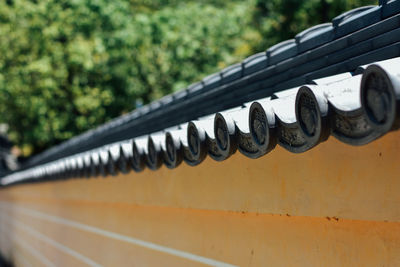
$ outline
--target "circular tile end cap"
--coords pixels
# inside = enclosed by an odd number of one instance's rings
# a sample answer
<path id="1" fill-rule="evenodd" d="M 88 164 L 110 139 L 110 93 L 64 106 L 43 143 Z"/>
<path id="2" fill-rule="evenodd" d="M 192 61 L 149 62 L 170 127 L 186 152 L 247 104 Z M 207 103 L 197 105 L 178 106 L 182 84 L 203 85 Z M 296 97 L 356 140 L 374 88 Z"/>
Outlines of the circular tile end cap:
<path id="1" fill-rule="evenodd" d="M 366 120 L 373 130 L 380 134 L 384 134 L 392 129 L 397 115 L 397 104 L 395 91 L 391 80 L 386 71 L 378 65 L 373 64 L 367 67 L 362 77 L 360 95 L 362 109 Z"/>

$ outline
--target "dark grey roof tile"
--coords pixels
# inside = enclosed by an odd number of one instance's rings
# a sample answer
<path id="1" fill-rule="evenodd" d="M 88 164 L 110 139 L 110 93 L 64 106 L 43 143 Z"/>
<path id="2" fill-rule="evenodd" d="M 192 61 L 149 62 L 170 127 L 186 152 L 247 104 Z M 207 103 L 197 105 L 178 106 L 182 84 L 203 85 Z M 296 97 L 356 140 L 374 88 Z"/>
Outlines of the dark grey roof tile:
<path id="1" fill-rule="evenodd" d="M 381 19 L 381 6 L 365 6 L 363 7 L 357 8 L 346 12 L 336 17 L 332 21 L 332 23 L 335 28 L 335 34 L 336 38 L 349 34 L 372 24 L 379 22 Z"/>
<path id="2" fill-rule="evenodd" d="M 323 23 L 325 24 L 320 24 L 307 29 L 300 33 L 296 35 L 295 39 L 298 49 L 298 53 L 302 53 L 308 50 L 312 49 L 321 45 L 329 42 L 333 40 L 335 36 L 334 32 L 334 28 L 331 23 Z"/>
<path id="3" fill-rule="evenodd" d="M 238 79 L 240 79 L 242 76 L 242 64 L 240 63 L 239 63 L 229 66 L 221 71 L 221 82 L 222 84 L 226 84 Z"/>
<path id="4" fill-rule="evenodd" d="M 243 76 L 246 76 L 254 73 L 264 69 L 268 67 L 268 61 L 267 56 L 265 52 L 261 52 L 256 54 L 255 54 L 245 59 L 242 64 L 243 72 Z"/>
<path id="5" fill-rule="evenodd" d="M 391 0 L 389 1 L 384 1 L 383 5 L 382 6 L 382 18 L 386 18 L 394 15 L 398 13 L 400 9 L 400 1 L 398 0 Z"/>
<path id="6" fill-rule="evenodd" d="M 178 91 L 172 95 L 175 100 L 182 100 L 186 98 L 188 93 L 187 89 L 182 90 Z"/>
<path id="7" fill-rule="evenodd" d="M 161 98 L 160 101 L 163 106 L 167 105 L 173 102 L 174 99 L 172 94 L 168 95 L 167 95 Z"/>
<path id="8" fill-rule="evenodd" d="M 359 56 L 349 59 L 346 63 L 348 64 L 348 68 L 351 69 L 357 69 L 357 67 L 376 61 L 393 58 L 394 57 L 399 57 L 400 55 L 400 42 L 396 42 L 396 43 L 371 51 Z"/>
<path id="9" fill-rule="evenodd" d="M 210 90 L 222 85 L 221 79 L 221 75 L 219 72 L 210 75 L 206 77 L 202 80 L 203 84 L 203 86 L 202 90 L 206 90 L 204 91 Z"/>
<path id="10" fill-rule="evenodd" d="M 190 96 L 193 96 L 199 94 L 203 88 L 203 82 L 196 82 L 198 83 L 191 84 L 188 88 L 188 94 L 189 92 Z"/>
<path id="11" fill-rule="evenodd" d="M 350 78 L 353 76 L 350 72 L 346 72 L 344 73 L 343 73 L 331 76 L 315 79 L 309 82 L 310 84 L 319 85 L 327 85 Z"/>
<path id="12" fill-rule="evenodd" d="M 292 57 L 294 57 L 298 52 L 296 41 L 294 39 L 290 39 L 279 43 L 269 48 L 266 52 L 268 59 L 268 63 L 269 65 L 273 65 Z"/>

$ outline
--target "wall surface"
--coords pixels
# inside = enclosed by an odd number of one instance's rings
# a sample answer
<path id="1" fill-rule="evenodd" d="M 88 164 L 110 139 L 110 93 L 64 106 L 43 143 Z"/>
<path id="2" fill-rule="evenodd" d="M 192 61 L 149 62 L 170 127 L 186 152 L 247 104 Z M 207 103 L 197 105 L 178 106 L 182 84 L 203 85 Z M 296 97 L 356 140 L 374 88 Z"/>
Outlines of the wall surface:
<path id="1" fill-rule="evenodd" d="M 184 164 L 173 170 L 165 168 L 155 172 L 147 170 L 143 172 L 104 178 L 79 179 L 13 186 L 0 190 L 0 249 L 5 258 L 12 261 L 18 266 L 246 266 L 400 266 L 400 132 L 394 132 L 366 146 L 354 147 L 339 142 L 332 137 L 326 142 L 303 154 L 292 154 L 279 147 L 266 156 L 253 161 L 238 153 L 222 163 L 208 159 L 197 167 L 190 167 Z"/>

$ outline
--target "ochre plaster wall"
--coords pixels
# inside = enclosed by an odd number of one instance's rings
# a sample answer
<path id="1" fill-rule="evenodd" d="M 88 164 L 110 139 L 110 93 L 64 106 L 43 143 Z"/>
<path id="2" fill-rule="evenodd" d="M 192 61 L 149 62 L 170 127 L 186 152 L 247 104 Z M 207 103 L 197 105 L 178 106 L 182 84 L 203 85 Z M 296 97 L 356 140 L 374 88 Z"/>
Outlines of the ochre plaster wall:
<path id="1" fill-rule="evenodd" d="M 54 264 L 58 266 L 81 266 L 97 264 L 108 266 L 201 266 L 229 264 L 239 266 L 400 266 L 400 132 L 394 132 L 366 146 L 354 147 L 339 142 L 332 137 L 326 142 L 303 154 L 292 154 L 279 147 L 269 154 L 257 160 L 251 160 L 237 153 L 224 162 L 215 162 L 209 158 L 198 167 L 190 167 L 184 164 L 172 171 L 164 167 L 156 172 L 147 170 L 143 172 L 104 178 L 79 179 L 14 186 L 0 190 L 0 246 L 2 254 L 22 266 L 29 261 L 35 266 Z M 121 237 L 129 237 L 131 242 Z"/>

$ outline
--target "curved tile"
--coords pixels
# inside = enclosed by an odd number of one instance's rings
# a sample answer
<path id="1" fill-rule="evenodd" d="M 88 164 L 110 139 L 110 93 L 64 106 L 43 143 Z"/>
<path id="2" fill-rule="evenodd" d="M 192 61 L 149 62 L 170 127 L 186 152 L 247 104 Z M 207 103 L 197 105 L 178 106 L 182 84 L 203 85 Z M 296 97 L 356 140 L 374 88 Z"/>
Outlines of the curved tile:
<path id="1" fill-rule="evenodd" d="M 258 149 L 251 136 L 249 126 L 249 114 L 250 102 L 249 104 L 245 104 L 245 106 L 240 108 L 236 110 L 232 110 L 225 112 L 221 112 L 221 115 L 228 117 L 224 120 L 229 121 L 233 121 L 235 125 L 235 132 L 236 138 L 235 142 L 237 142 L 237 149 L 243 154 L 250 157 L 255 154 Z"/>
<path id="2" fill-rule="evenodd" d="M 240 63 L 238 63 L 227 67 L 220 72 L 221 76 L 221 82 L 224 84 L 226 84 L 233 81 L 241 78 L 242 76 L 242 64 Z"/>
<path id="3" fill-rule="evenodd" d="M 218 71 L 218 73 L 210 74 L 212 75 L 207 76 L 202 80 L 203 86 L 202 90 L 203 90 L 207 91 L 215 88 L 221 85 L 222 85 L 221 80 L 221 75 Z"/>
<path id="4" fill-rule="evenodd" d="M 274 94 L 274 99 L 270 103 L 276 118 L 277 132 L 277 140 L 278 144 L 287 150 L 294 153 L 300 153 L 305 151 L 309 149 L 308 145 L 298 124 L 296 118 L 295 105 L 297 90 L 298 92 L 299 88 L 294 88 Z"/>
<path id="5" fill-rule="evenodd" d="M 147 144 L 146 157 L 146 163 L 148 167 L 152 170 L 156 170 L 160 168 L 163 162 L 163 154 L 162 143 L 165 142 L 165 134 L 162 132 L 157 132 L 159 133 L 155 133 L 148 136 Z"/>
<path id="6" fill-rule="evenodd" d="M 334 38 L 334 28 L 332 23 L 325 23 L 316 25 L 301 32 L 295 36 L 295 40 L 298 48 L 298 52 L 301 53 L 314 48 L 320 46 L 333 40 Z"/>
<path id="7" fill-rule="evenodd" d="M 115 164 L 119 172 L 124 173 L 128 173 L 130 170 L 130 166 L 128 162 L 128 158 L 125 156 L 124 151 L 122 145 L 122 141 L 111 146 L 110 147 L 110 153 Z"/>
<path id="8" fill-rule="evenodd" d="M 91 167 L 91 175 L 92 177 L 96 177 L 100 175 L 105 175 L 105 171 L 102 164 L 101 163 L 100 158 L 100 154 L 98 149 L 96 149 L 91 151 L 91 158 L 92 162 Z"/>
<path id="9" fill-rule="evenodd" d="M 70 161 L 68 157 L 64 159 L 65 167 L 65 175 L 64 173 L 65 179 L 69 179 L 70 178 L 72 173 L 71 170 Z M 37 166 L 37 170 L 35 170 L 35 172 L 38 176 L 40 172 L 39 170 L 40 164 L 38 168 Z"/>
<path id="10" fill-rule="evenodd" d="M 331 76 L 321 78 L 312 80 L 310 83 L 310 84 L 321 85 L 328 85 L 332 83 L 340 81 L 353 77 L 353 76 L 350 72 L 347 72 L 343 73 Z"/>
<path id="11" fill-rule="evenodd" d="M 343 13 L 333 18 L 332 23 L 334 27 L 338 27 L 341 23 L 344 23 L 353 17 L 358 15 L 375 7 L 377 7 L 373 5 L 369 5 L 371 6 L 364 6 L 353 9 Z"/>
<path id="12" fill-rule="evenodd" d="M 277 135 L 276 120 L 274 112 L 272 108 L 271 101 L 272 101 L 270 97 L 258 100 L 252 103 L 249 109 L 248 124 L 250 135 L 252 142 L 252 150 L 248 149 L 244 154 L 251 158 L 257 158 L 262 156 L 274 149 L 277 143 Z M 243 146 L 239 145 L 239 150 L 243 153 L 242 147 Z"/>
<path id="13" fill-rule="evenodd" d="M 201 81 L 202 82 L 197 82 L 193 84 L 192 84 L 187 88 L 188 92 L 190 95 L 191 96 L 199 94 L 203 88 L 203 82 Z"/>
<path id="14" fill-rule="evenodd" d="M 213 159 L 217 161 L 221 161 L 226 159 L 236 151 L 237 147 L 235 140 L 235 125 L 232 119 L 226 120 L 221 114 L 217 113 L 200 119 L 196 121 L 191 121 L 188 127 L 195 127 L 197 132 L 203 132 L 205 140 L 198 140 L 193 143 L 189 142 L 189 146 L 191 151 L 197 149 L 192 145 L 194 144 L 204 150 L 204 152 L 199 152 L 207 154 Z M 201 143 L 205 144 L 204 148 L 198 145 Z"/>
<path id="15" fill-rule="evenodd" d="M 360 97 L 360 89 L 361 75 L 357 75 L 346 79 L 340 80 L 330 83 L 313 86 L 307 86 L 312 93 L 319 93 L 319 97 L 325 98 L 328 103 L 329 112 L 324 117 L 328 117 L 329 114 L 329 125 L 332 135 L 342 142 L 353 145 L 362 145 L 370 142 L 376 139 L 376 135 L 366 121 L 361 108 Z"/>
<path id="16" fill-rule="evenodd" d="M 138 172 L 142 171 L 145 167 L 146 162 L 147 142 L 147 136 L 142 136 L 133 139 L 131 144 L 132 146 L 132 156 L 129 161 L 129 162 L 131 166 L 134 171 Z"/>
<path id="17" fill-rule="evenodd" d="M 316 37 L 323 33 L 327 30 L 331 30 L 333 28 L 332 23 L 323 23 L 311 27 L 299 33 L 295 36 L 295 40 L 298 44 L 314 37 Z"/>
<path id="18" fill-rule="evenodd" d="M 241 150 L 244 155 L 247 150 L 250 154 L 257 149 L 253 143 L 250 135 L 249 122 L 248 120 L 249 116 L 249 110 L 251 102 L 244 104 L 241 106 L 216 113 L 214 119 L 214 135 L 218 138 L 216 138 L 220 151 L 224 154 L 226 158 L 235 153 L 237 149 Z"/>
<path id="19" fill-rule="evenodd" d="M 165 134 L 165 143 L 163 151 L 164 151 L 163 155 L 164 163 L 169 169 L 175 168 L 181 164 L 183 160 L 184 156 L 184 151 L 183 145 L 181 140 L 186 138 L 187 132 L 187 127 L 179 127 L 179 129 L 167 130 Z"/>
<path id="20" fill-rule="evenodd" d="M 181 136 L 179 133 L 175 133 L 180 139 L 182 145 L 183 151 L 183 159 L 187 164 L 191 166 L 195 166 L 201 163 L 205 158 L 207 154 L 206 141 L 205 143 L 206 136 L 205 138 L 205 133 L 201 128 L 197 128 L 195 122 L 190 122 L 182 128 L 183 132 Z"/>
<path id="21" fill-rule="evenodd" d="M 299 90 L 296 95 L 295 104 L 295 111 L 296 119 L 303 137 L 306 143 L 305 147 L 309 150 L 318 144 L 328 139 L 330 131 L 328 120 L 328 101 L 324 96 L 322 91 L 317 88 L 308 86 L 302 86 Z"/>
<path id="22" fill-rule="evenodd" d="M 84 175 L 87 179 L 88 178 L 92 176 L 92 164 L 91 153 L 89 152 L 87 152 L 83 154 L 84 170 Z"/>
<path id="23" fill-rule="evenodd" d="M 69 159 L 69 165 L 70 177 L 73 178 L 79 177 L 79 172 L 77 166 L 77 164 L 75 156 L 71 156 Z"/>
<path id="24" fill-rule="evenodd" d="M 117 163 L 121 156 L 120 151 L 121 153 L 120 144 L 121 143 L 116 143 L 109 145 L 107 148 L 110 156 L 110 160 L 111 160 L 115 163 L 113 164 L 117 164 Z"/>
<path id="25" fill-rule="evenodd" d="M 132 144 L 130 141 L 126 142 L 127 141 L 119 143 L 119 158 L 116 164 L 117 164 L 118 168 L 121 173 L 129 173 L 131 169 L 131 166 L 130 161 L 132 158 Z"/>
<path id="26" fill-rule="evenodd" d="M 187 134 L 188 149 L 186 150 L 187 154 L 185 152 L 185 160 L 188 164 L 193 166 L 197 165 L 203 161 L 207 155 L 209 150 L 209 142 L 210 144 L 209 135 L 213 135 L 213 129 L 210 130 L 210 125 L 212 129 L 213 122 L 213 118 L 210 117 L 206 119 L 191 121 L 188 123 Z M 207 136 L 206 130 L 204 126 L 207 126 L 209 133 Z"/>
<path id="27" fill-rule="evenodd" d="M 104 170 L 100 173 L 104 176 L 107 176 L 108 174 L 114 176 L 116 175 L 118 170 L 117 169 L 115 162 L 113 160 L 109 150 L 109 146 L 105 146 L 99 149 L 100 163 L 101 169 Z"/>
<path id="28" fill-rule="evenodd" d="M 396 58 L 375 63 L 368 66 L 363 73 L 361 84 L 361 104 L 363 112 L 368 124 L 370 125 L 374 132 L 380 136 L 391 130 L 400 128 L 400 64 L 400 58 Z"/>
<path id="29" fill-rule="evenodd" d="M 335 33 L 336 39 L 343 36 L 375 23 L 379 22 L 381 19 L 381 6 L 363 6 L 365 7 L 360 7 L 349 11 L 342 14 L 333 19 L 332 22 L 335 28 Z"/>
<path id="30" fill-rule="evenodd" d="M 297 45 L 295 40 L 294 39 L 290 39 L 279 43 L 273 46 L 266 50 L 266 54 L 268 58 L 268 65 L 273 65 L 286 59 L 296 56 L 298 51 L 297 50 Z"/>
<path id="31" fill-rule="evenodd" d="M 243 76 L 246 76 L 266 68 L 268 67 L 268 60 L 266 52 L 260 52 L 249 57 L 244 60 L 243 59 L 242 66 Z"/>
<path id="32" fill-rule="evenodd" d="M 79 154 L 75 156 L 76 164 L 77 176 L 81 178 L 82 177 L 84 177 L 84 166 L 85 168 L 84 164 L 83 157 Z"/>

